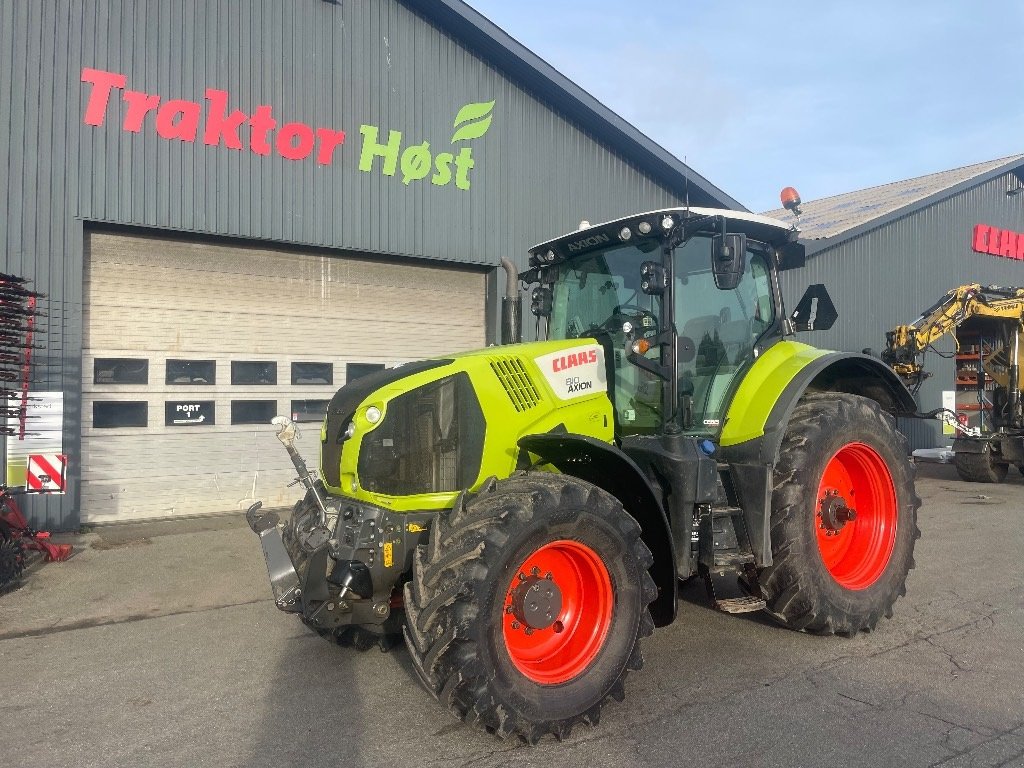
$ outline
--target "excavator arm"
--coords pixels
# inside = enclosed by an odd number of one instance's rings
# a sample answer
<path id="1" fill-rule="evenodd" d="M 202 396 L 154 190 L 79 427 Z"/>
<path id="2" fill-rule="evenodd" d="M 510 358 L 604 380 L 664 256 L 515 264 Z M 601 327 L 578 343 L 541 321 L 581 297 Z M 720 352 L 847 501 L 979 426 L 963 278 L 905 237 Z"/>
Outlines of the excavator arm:
<path id="1" fill-rule="evenodd" d="M 1015 325 L 1014 344 L 1018 345 L 1024 319 L 1024 288 L 1019 288 L 968 284 L 953 289 L 911 324 L 897 326 L 886 334 L 886 348 L 881 357 L 898 375 L 909 380 L 920 380 L 923 374 L 921 356 L 929 347 L 945 335 L 950 334 L 968 319 L 977 316 L 1004 320 Z M 995 353 L 1017 358 L 1016 350 L 1004 350 Z"/>

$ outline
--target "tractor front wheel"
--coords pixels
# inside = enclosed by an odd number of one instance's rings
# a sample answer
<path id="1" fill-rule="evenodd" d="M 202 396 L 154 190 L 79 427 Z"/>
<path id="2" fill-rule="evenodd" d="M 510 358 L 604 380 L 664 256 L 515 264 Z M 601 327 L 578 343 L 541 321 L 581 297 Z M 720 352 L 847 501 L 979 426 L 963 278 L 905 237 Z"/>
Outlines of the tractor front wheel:
<path id="1" fill-rule="evenodd" d="M 773 565 L 763 570 L 759 578 L 771 615 L 790 628 L 820 634 L 850 634 L 873 629 L 882 616 L 891 617 L 895 600 L 905 593 L 906 576 L 913 565 L 914 540 L 920 536 L 916 519 L 920 501 L 915 492 L 906 440 L 895 428 L 893 421 L 873 400 L 839 393 L 807 395 L 795 408 L 776 465 L 771 526 Z"/>
<path id="2" fill-rule="evenodd" d="M 622 700 L 625 675 L 643 665 L 638 641 L 654 629 L 648 607 L 657 592 L 647 571 L 653 558 L 640 538 L 640 527 L 615 498 L 592 485 L 565 475 L 530 473 L 487 484 L 478 493 L 461 495 L 452 510 L 440 512 L 431 528 L 427 544 L 416 548 L 412 581 L 405 586 L 406 642 L 421 680 L 457 717 L 503 737 L 519 736 L 532 743 L 548 732 L 564 738 L 576 722 L 597 723 L 602 705 L 609 696 Z"/>

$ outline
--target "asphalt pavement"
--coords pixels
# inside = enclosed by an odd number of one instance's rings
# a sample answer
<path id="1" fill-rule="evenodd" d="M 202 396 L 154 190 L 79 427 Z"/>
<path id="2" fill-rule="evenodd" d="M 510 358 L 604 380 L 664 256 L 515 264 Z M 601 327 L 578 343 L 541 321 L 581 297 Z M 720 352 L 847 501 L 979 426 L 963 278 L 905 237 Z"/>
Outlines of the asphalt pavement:
<path id="1" fill-rule="evenodd" d="M 700 583 L 684 587 L 678 621 L 645 641 L 645 669 L 628 677 L 626 701 L 607 704 L 598 727 L 580 727 L 562 743 L 549 737 L 533 747 L 483 734 L 456 721 L 417 684 L 405 650 L 360 652 L 331 645 L 273 606 L 258 541 L 239 516 L 99 528 L 74 539 L 79 551 L 69 562 L 35 567 L 20 588 L 0 596 L 0 766 L 445 766 L 780 766 L 963 767 L 1024 765 L 1024 483 L 1017 473 L 1001 486 L 961 483 L 950 466 L 929 465 L 918 470 L 921 531 L 907 597 L 898 601 L 894 618 L 853 639 L 811 637 L 780 628 L 760 615 L 730 616 L 709 609 Z"/>

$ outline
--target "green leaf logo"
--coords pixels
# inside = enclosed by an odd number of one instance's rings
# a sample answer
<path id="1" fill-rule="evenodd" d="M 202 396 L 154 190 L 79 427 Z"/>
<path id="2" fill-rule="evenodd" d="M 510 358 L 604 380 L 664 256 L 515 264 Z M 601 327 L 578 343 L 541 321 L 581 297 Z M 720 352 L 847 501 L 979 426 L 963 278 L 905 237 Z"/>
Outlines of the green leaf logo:
<path id="1" fill-rule="evenodd" d="M 450 142 L 480 138 L 486 133 L 490 126 L 492 119 L 491 112 L 495 104 L 495 99 L 489 102 L 471 103 L 464 106 L 460 109 L 453 125 L 456 129 Z"/>

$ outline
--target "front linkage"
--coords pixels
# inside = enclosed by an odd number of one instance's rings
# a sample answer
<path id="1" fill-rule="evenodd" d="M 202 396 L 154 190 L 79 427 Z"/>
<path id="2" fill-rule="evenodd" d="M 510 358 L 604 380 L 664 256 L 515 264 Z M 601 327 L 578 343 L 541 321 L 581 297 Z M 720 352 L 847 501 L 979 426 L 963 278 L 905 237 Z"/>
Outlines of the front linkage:
<path id="1" fill-rule="evenodd" d="M 282 524 L 276 512 L 263 510 L 261 501 L 251 505 L 245 516 L 250 527 L 260 538 L 276 605 L 283 611 L 301 614 L 302 620 L 322 634 L 341 638 L 349 627 L 362 627 L 385 643 L 385 637 L 400 632 L 400 622 L 390 620 L 394 609 L 401 606 L 401 585 L 408 578 L 416 545 L 425 541 L 425 533 L 434 513 L 397 513 L 354 499 L 327 495 L 322 484 L 310 473 L 294 444 L 299 432 L 294 422 L 282 416 L 272 421 L 278 428 L 277 436 L 287 450 L 307 495 L 295 504 L 291 518 Z"/>

